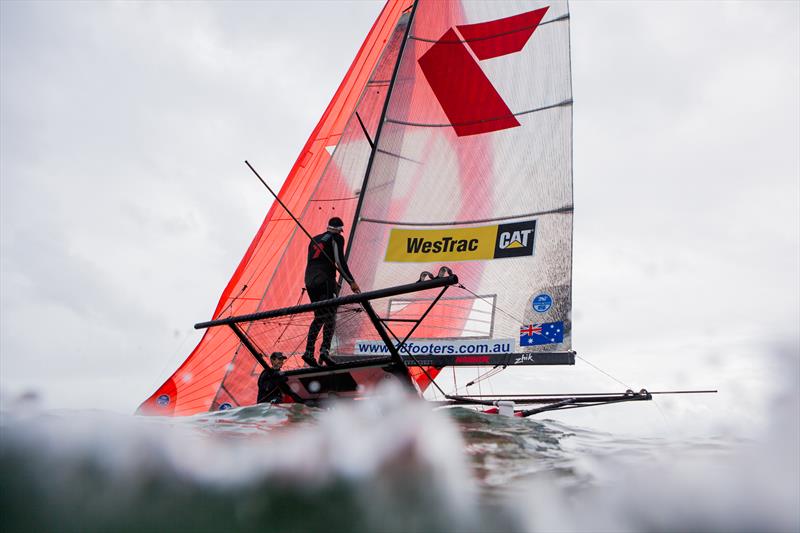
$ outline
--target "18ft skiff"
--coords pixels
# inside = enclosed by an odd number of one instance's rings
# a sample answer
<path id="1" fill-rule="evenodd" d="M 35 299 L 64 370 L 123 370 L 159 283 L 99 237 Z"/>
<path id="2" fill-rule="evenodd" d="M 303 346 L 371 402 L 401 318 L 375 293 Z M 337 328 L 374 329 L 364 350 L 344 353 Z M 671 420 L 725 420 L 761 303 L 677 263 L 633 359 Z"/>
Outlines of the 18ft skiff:
<path id="1" fill-rule="evenodd" d="M 139 413 L 181 415 L 255 404 L 258 376 L 270 367 L 265 361 L 274 350 L 289 355 L 284 374 L 299 401 L 317 402 L 329 397 L 365 397 L 384 379 L 398 379 L 426 398 L 448 404 L 473 404 L 526 415 L 554 409 L 652 399 L 647 391 L 598 394 L 487 396 L 474 392 L 475 373 L 459 372 L 458 367 L 486 367 L 481 380 L 506 369 L 535 365 L 574 365 L 572 345 L 572 101 L 568 5 L 557 1 L 500 2 L 448 0 L 388 0 L 338 90 L 303 149 L 248 250 L 222 294 L 212 320 L 196 326 L 207 329 L 200 343 L 169 379 L 140 406 Z M 310 304 L 302 284 L 309 232 L 322 232 L 331 216 L 343 218 L 348 231 L 346 257 L 364 294 L 352 295 L 345 286 L 335 300 Z M 301 358 L 314 309 L 336 310 L 335 367 L 307 368 Z M 454 384 L 439 383 L 446 367 L 452 373 Z"/>

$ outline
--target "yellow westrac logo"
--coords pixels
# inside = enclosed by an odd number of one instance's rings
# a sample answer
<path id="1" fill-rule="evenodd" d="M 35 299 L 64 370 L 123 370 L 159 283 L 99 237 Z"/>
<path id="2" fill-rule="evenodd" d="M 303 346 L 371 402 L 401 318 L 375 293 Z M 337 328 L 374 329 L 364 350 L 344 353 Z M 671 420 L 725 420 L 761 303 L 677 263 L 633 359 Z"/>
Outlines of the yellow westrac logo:
<path id="1" fill-rule="evenodd" d="M 535 230 L 535 220 L 521 222 L 479 227 L 439 229 L 392 229 L 385 258 L 386 262 L 417 262 L 482 260 L 511 257 L 529 256 L 533 254 L 533 249 Z"/>

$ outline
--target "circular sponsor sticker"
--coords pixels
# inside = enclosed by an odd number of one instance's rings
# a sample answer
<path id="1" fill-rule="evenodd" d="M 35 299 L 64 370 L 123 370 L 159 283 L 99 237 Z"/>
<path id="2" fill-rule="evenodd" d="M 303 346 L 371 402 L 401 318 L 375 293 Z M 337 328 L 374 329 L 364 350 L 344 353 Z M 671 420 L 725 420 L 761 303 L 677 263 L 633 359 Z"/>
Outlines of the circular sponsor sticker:
<path id="1" fill-rule="evenodd" d="M 170 399 L 169 395 L 163 394 L 159 396 L 158 396 L 156 400 L 157 405 L 164 407 L 168 405 L 170 401 Z"/>
<path id="2" fill-rule="evenodd" d="M 229 403 L 225 402 L 220 405 L 219 408 L 220 411 L 228 410 L 232 408 L 232 405 Z"/>
<path id="3" fill-rule="evenodd" d="M 533 298 L 532 303 L 533 310 L 539 313 L 543 313 L 549 310 L 552 305 L 552 298 L 549 294 L 545 293 L 541 293 Z"/>

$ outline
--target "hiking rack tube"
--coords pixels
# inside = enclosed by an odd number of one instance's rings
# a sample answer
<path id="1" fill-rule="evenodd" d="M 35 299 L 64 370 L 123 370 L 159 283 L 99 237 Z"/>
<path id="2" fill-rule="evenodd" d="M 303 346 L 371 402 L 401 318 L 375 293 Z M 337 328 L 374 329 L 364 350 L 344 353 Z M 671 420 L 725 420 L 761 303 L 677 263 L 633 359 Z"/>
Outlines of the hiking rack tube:
<path id="1" fill-rule="evenodd" d="M 458 277 L 454 274 L 403 285 L 354 294 L 291 307 L 231 317 L 194 324 L 194 329 L 202 329 L 245 322 L 249 322 L 289 315 L 349 304 L 369 302 L 371 300 L 422 291 L 429 289 L 450 286 L 458 283 Z"/>

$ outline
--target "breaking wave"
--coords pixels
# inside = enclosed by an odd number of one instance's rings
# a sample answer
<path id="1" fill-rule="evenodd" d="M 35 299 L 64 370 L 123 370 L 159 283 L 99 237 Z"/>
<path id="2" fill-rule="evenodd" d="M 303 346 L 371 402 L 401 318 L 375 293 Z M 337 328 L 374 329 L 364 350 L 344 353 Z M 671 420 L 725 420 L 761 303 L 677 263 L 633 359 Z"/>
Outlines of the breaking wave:
<path id="1" fill-rule="evenodd" d="M 42 411 L 35 408 L 4 410 L 0 419 L 0 525 L 3 531 L 357 531 L 797 531 L 800 524 L 800 490 L 798 486 L 798 389 L 790 387 L 775 403 L 775 418 L 763 438 L 746 440 L 727 437 L 683 438 L 630 438 L 555 422 L 508 418 L 458 408 L 436 411 L 392 388 L 373 401 L 351 402 L 326 411 L 303 407 L 255 406 L 179 419 L 133 417 L 88 411 Z"/>

